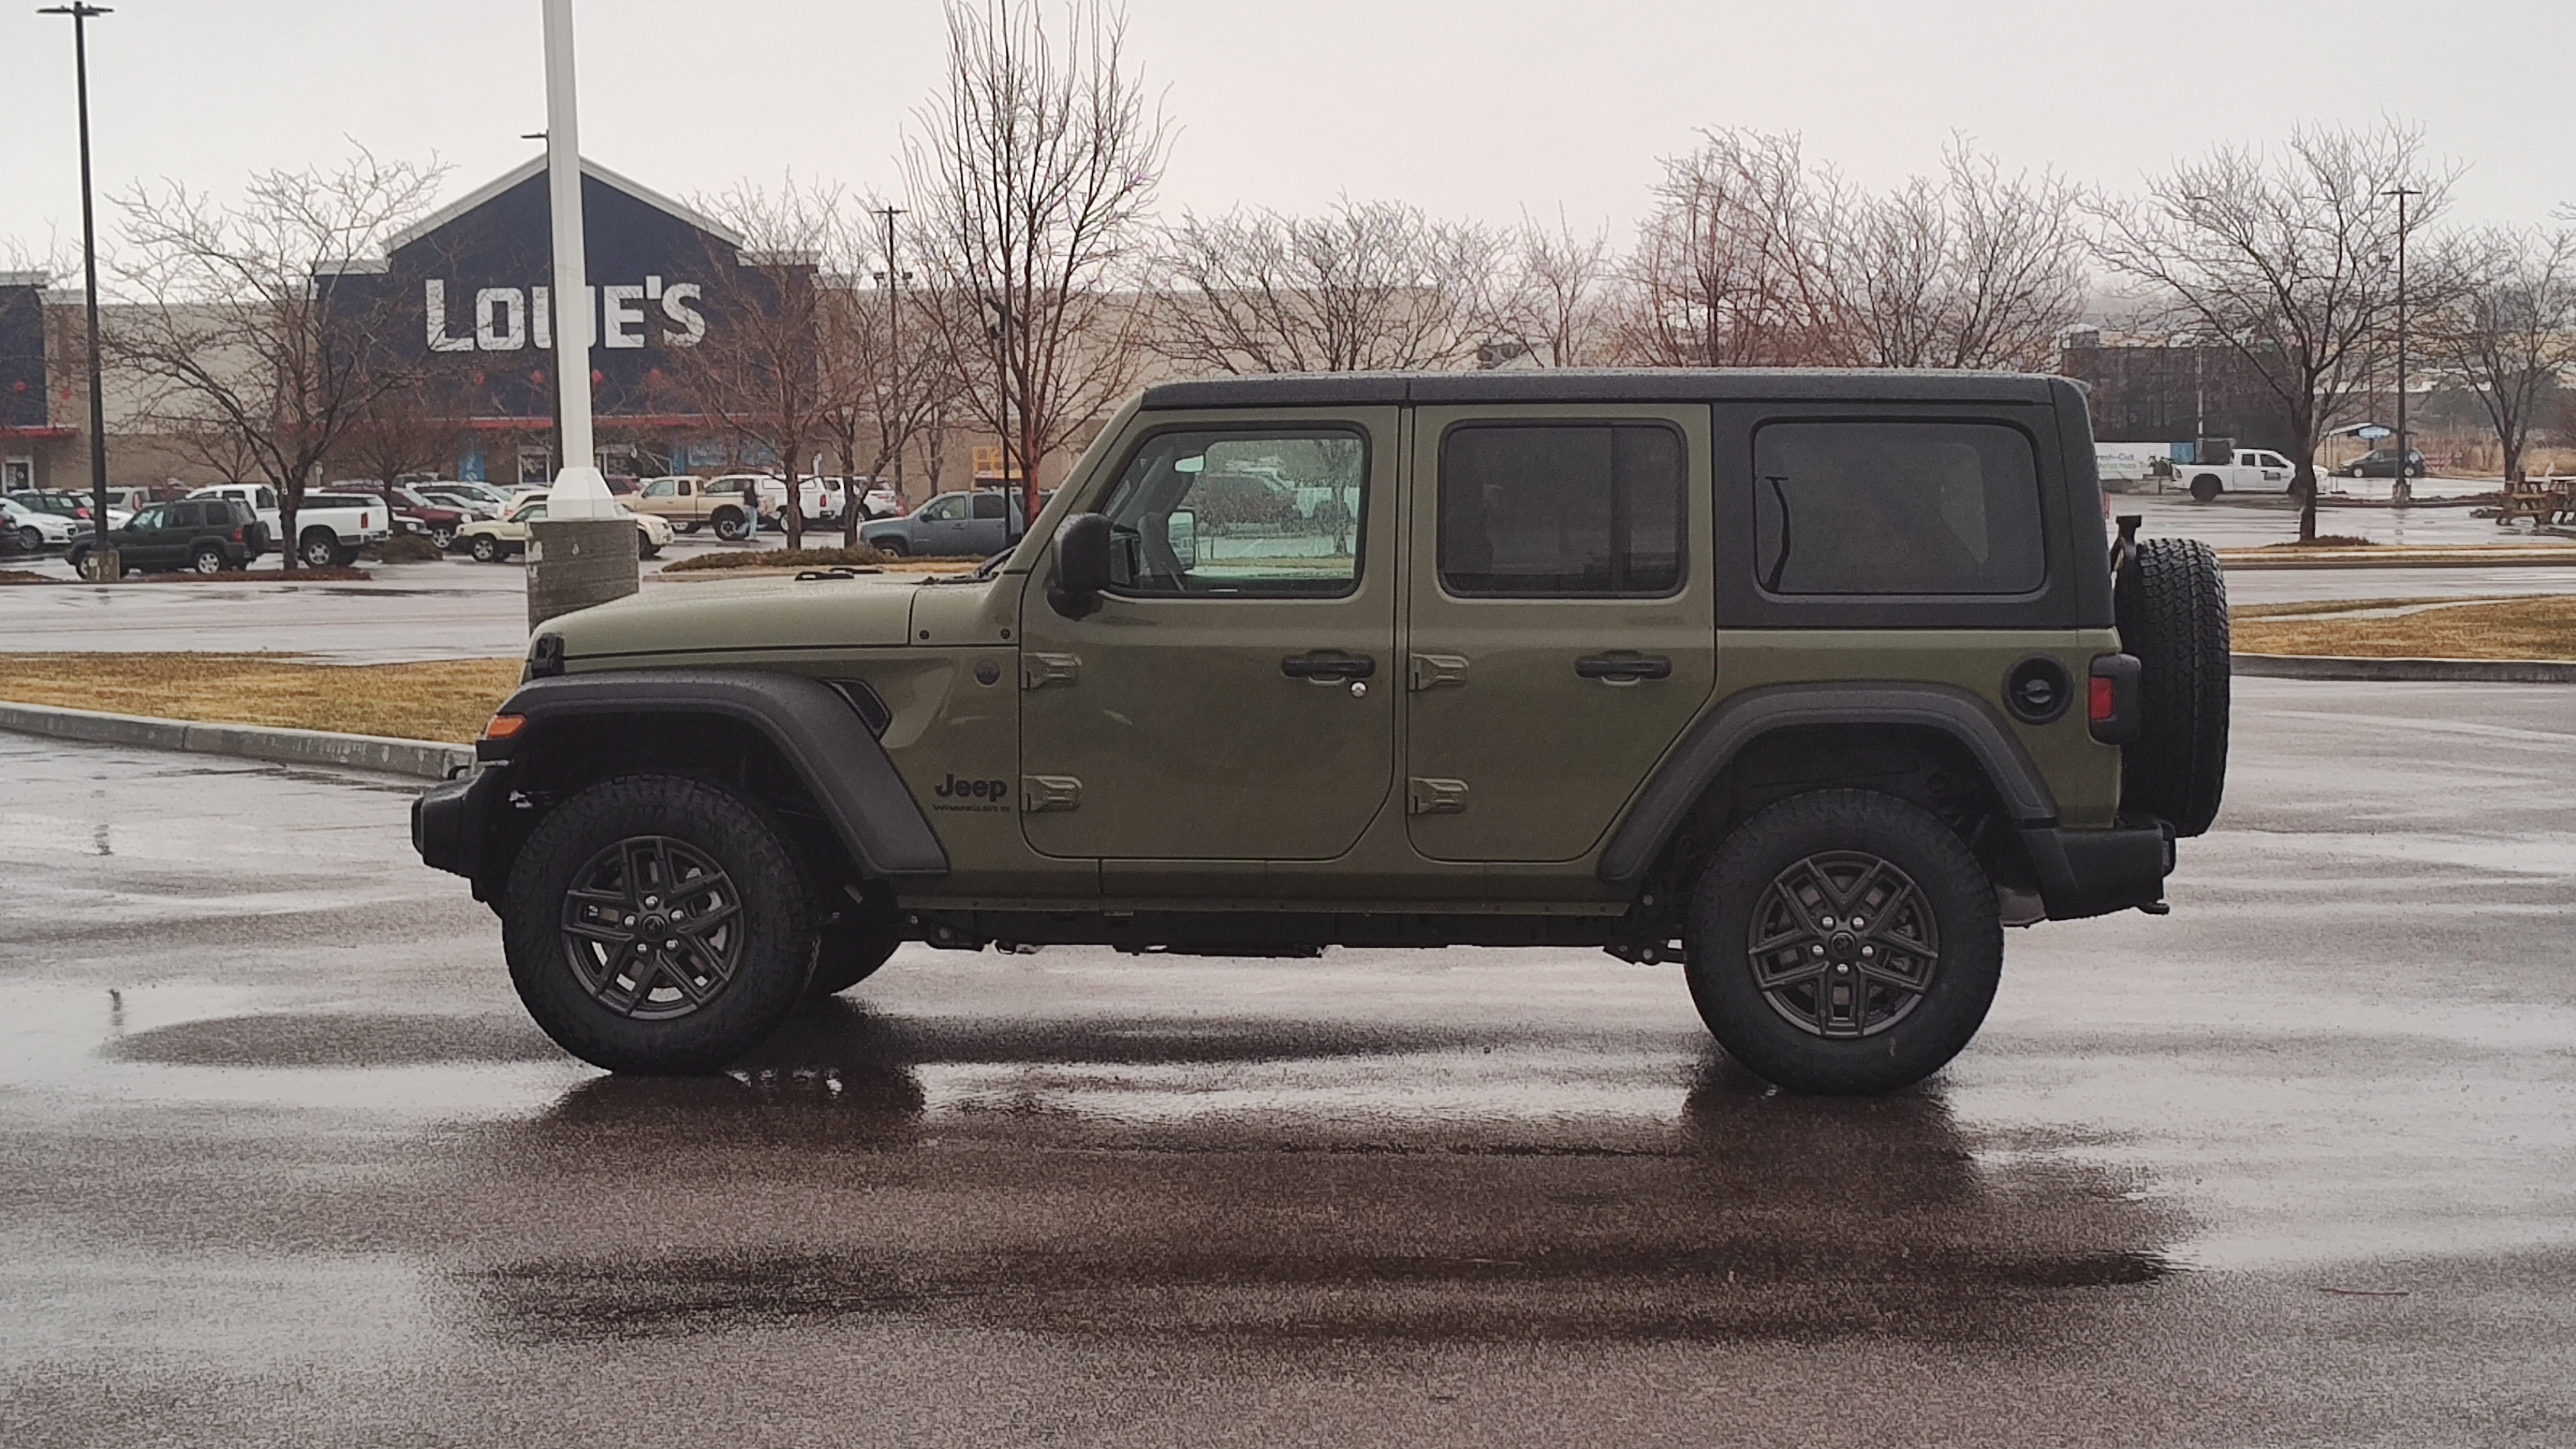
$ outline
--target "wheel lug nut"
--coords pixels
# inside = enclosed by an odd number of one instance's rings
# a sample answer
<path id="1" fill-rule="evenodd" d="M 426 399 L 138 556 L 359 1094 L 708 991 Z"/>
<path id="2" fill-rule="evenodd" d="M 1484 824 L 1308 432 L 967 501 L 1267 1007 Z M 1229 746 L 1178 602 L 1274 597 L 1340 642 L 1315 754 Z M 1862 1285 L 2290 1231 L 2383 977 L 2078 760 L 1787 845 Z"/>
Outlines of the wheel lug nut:
<path id="1" fill-rule="evenodd" d="M 1874 947 L 1865 945 L 1861 949 L 1861 955 L 1865 957 L 1874 957 Z"/>
<path id="2" fill-rule="evenodd" d="M 1823 926 L 1830 929 L 1836 926 L 1836 919 L 1832 916 L 1828 915 L 1823 917 L 1821 922 Z"/>
<path id="3" fill-rule="evenodd" d="M 1856 930 L 1865 928 L 1865 920 L 1860 917 L 1856 916 L 1851 919 L 1849 923 L 1852 928 Z"/>
<path id="4" fill-rule="evenodd" d="M 623 924 L 631 927 L 637 923 L 638 918 L 631 914 L 624 917 Z"/>
<path id="5" fill-rule="evenodd" d="M 1821 956 L 1825 954 L 1825 947 L 1821 945 L 1813 945 L 1811 948 L 1811 953 L 1817 956 Z"/>

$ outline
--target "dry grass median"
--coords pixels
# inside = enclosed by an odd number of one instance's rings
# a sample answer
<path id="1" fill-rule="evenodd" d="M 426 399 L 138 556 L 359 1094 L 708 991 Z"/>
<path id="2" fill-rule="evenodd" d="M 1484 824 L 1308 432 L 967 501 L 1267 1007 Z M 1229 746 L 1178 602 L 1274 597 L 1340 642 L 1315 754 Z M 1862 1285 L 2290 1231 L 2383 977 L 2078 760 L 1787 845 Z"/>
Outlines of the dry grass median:
<path id="1" fill-rule="evenodd" d="M 520 678 L 521 659 L 476 659 L 376 665 L 329 665 L 281 654 L 145 653 L 39 653 L 0 655 L 0 700 L 168 718 L 274 726 L 455 743 L 471 742 Z"/>
<path id="2" fill-rule="evenodd" d="M 2480 601 L 2371 600 L 2245 608 L 2233 611 L 2233 649 L 2246 653 L 2356 657 L 2576 660 L 2576 594 Z"/>

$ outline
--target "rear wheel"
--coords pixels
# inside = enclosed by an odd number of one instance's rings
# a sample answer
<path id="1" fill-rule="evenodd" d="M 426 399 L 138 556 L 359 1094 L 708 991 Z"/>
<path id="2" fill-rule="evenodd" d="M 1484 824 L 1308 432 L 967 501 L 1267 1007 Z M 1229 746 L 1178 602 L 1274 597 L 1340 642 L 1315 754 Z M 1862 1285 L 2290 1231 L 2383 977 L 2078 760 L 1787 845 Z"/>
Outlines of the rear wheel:
<path id="1" fill-rule="evenodd" d="M 753 531 L 750 522 L 743 513 L 735 509 L 728 508 L 717 512 L 712 521 L 716 534 L 720 539 L 730 542 L 738 542 L 750 537 Z"/>
<path id="2" fill-rule="evenodd" d="M 1980 1028 L 1999 982 L 2003 948 L 1996 890 L 1962 840 L 1931 813 L 1893 796 L 1857 789 L 1800 794 L 1770 806 L 1736 828 L 1701 871 L 1689 907 L 1686 976 L 1703 1020 L 1729 1055 L 1762 1078 L 1792 1091 L 1831 1094 L 1881 1093 L 1911 1085 L 1951 1062 Z"/>
<path id="3" fill-rule="evenodd" d="M 305 531 L 299 542 L 299 557 L 307 566 L 316 568 L 335 567 L 344 564 L 351 555 L 343 548 L 338 539 L 329 529 L 317 527 Z"/>
<path id="4" fill-rule="evenodd" d="M 2228 749 L 2231 690 L 2230 625 L 2223 570 L 2210 547 L 2194 539 L 2151 539 L 2138 544 L 2115 584 L 2115 615 L 2123 650 L 2141 660 L 2141 720 L 2139 738 L 2123 748 L 2121 810 L 2129 816 L 2162 818 L 2185 838 L 2205 833 L 2220 808 Z"/>
<path id="5" fill-rule="evenodd" d="M 224 571 L 227 563 L 221 550 L 211 546 L 201 546 L 192 552 L 191 563 L 192 570 L 201 575 L 213 575 Z"/>
<path id="6" fill-rule="evenodd" d="M 691 1075 L 717 1070 L 765 1040 L 805 993 L 814 971 L 817 927 L 802 873 L 783 835 L 765 811 L 717 785 L 673 776 L 626 776 L 595 784 L 563 803 L 532 832 L 511 872 L 503 903 L 505 945 L 514 984 L 536 1023 L 569 1052 L 613 1072 Z"/>
<path id="7" fill-rule="evenodd" d="M 434 525 L 429 531 L 429 538 L 442 552 L 452 546 L 458 534 L 457 525 Z"/>
<path id="8" fill-rule="evenodd" d="M 2222 491 L 2220 480 L 2213 475 L 2204 474 L 2193 479 L 2189 487 L 2190 495 L 2196 502 L 2207 503 L 2218 497 Z"/>

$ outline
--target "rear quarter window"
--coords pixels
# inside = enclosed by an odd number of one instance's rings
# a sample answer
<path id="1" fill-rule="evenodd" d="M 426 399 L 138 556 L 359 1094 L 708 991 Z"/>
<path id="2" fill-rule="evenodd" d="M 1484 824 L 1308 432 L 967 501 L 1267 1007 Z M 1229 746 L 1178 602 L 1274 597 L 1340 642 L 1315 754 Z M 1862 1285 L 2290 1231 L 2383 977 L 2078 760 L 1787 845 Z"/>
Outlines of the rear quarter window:
<path id="1" fill-rule="evenodd" d="M 1755 434 L 1754 500 L 1756 581 L 1765 593 L 1784 596 L 1961 595 L 1994 597 L 2030 594 L 2048 582 L 2038 464 L 2031 438 L 2020 429 L 2000 423 L 1848 420 L 1765 423 Z"/>

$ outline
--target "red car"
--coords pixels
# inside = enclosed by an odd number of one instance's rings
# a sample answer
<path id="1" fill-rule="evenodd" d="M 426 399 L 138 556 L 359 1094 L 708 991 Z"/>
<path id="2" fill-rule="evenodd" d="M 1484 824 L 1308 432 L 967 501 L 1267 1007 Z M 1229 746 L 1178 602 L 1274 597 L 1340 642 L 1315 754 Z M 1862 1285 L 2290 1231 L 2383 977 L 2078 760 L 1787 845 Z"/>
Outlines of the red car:
<path id="1" fill-rule="evenodd" d="M 382 499 L 387 505 L 396 535 L 408 533 L 427 537 L 443 551 L 451 545 L 464 524 L 489 515 L 465 510 L 436 501 L 405 487 L 366 480 L 344 480 L 329 484 L 329 492 L 344 494 L 366 494 Z"/>

